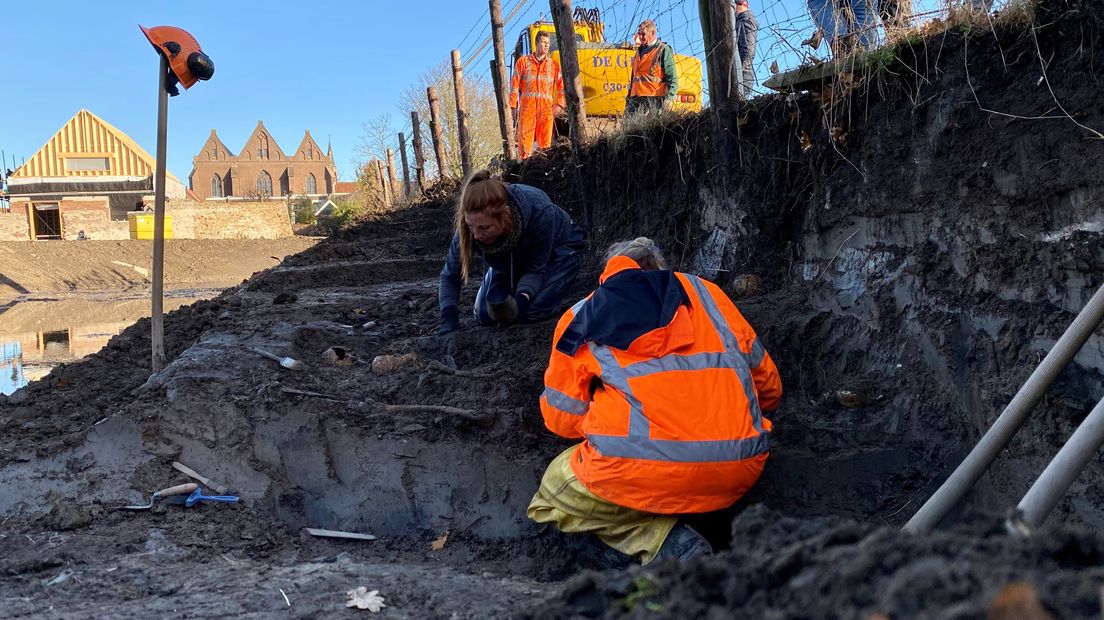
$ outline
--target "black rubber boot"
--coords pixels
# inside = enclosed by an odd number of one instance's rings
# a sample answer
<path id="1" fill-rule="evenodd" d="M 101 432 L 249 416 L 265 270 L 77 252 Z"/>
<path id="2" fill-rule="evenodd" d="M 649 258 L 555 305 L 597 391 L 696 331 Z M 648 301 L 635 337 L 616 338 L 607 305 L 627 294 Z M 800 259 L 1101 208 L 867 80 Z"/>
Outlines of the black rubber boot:
<path id="1" fill-rule="evenodd" d="M 655 561 L 667 559 L 676 559 L 682 563 L 694 557 L 714 554 L 710 544 L 699 533 L 689 526 L 683 523 L 679 523 L 673 528 L 656 555 Z"/>

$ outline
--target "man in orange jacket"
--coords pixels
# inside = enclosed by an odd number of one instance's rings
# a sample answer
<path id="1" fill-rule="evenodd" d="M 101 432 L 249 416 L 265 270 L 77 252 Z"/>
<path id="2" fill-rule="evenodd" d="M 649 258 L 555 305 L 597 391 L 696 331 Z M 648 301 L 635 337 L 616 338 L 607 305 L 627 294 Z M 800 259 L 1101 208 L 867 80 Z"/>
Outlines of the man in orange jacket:
<path id="1" fill-rule="evenodd" d="M 564 109 L 565 101 L 560 64 L 549 56 L 550 36 L 547 31 L 537 32 L 533 54 L 518 58 L 513 75 L 510 102 L 517 130 L 518 154 L 521 159 L 528 158 L 535 142 L 540 150 L 551 145 L 554 116 Z"/>
<path id="2" fill-rule="evenodd" d="M 713 552 L 700 534 L 678 521 L 678 515 L 716 511 L 733 505 L 756 483 L 768 456 L 771 423 L 762 413 L 778 408 L 782 389 L 777 368 L 750 326 L 719 286 L 697 277 L 668 270 L 652 241 L 640 238 L 611 247 L 598 289 L 565 313 L 557 325 L 540 405 L 546 426 L 561 437 L 584 440 L 559 455 L 549 466 L 527 512 L 534 521 L 554 524 L 565 533 L 594 533 L 606 544 L 647 564 L 657 558 L 672 557 L 682 559 Z"/>

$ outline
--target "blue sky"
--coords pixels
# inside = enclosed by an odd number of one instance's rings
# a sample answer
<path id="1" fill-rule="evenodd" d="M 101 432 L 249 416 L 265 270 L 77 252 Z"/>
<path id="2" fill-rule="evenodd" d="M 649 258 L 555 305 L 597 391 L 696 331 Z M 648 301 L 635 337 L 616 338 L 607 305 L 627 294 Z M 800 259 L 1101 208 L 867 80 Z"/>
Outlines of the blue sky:
<path id="1" fill-rule="evenodd" d="M 307 128 L 322 146 L 331 141 L 342 178 L 350 181 L 362 123 L 385 112 L 408 123 L 408 112 L 396 107 L 400 93 L 422 73 L 444 61 L 454 47 L 473 59 L 468 75 L 486 75 L 490 46 L 477 55 L 478 46 L 489 33 L 486 1 L 335 2 L 330 0 L 208 3 L 122 2 L 107 0 L 91 3 L 42 0 L 7 3 L 0 17 L 4 27 L 0 47 L 4 96 L 0 98 L 0 149 L 21 159 L 29 157 L 81 108 L 86 108 L 130 135 L 150 153 L 155 152 L 157 57 L 137 26 L 170 24 L 190 31 L 216 63 L 215 77 L 170 100 L 168 170 L 186 182 L 194 156 L 213 127 L 231 150 L 238 150 L 261 118 L 285 152 L 295 148 Z M 643 16 L 658 17 L 660 35 L 682 53 L 703 54 L 696 0 L 596 0 L 575 5 L 603 9 L 609 39 L 625 39 Z M 759 7 L 761 29 L 758 73 L 762 79 L 773 56 L 783 68 L 799 62 L 799 56 L 787 51 L 811 31 L 803 0 L 768 0 Z M 548 12 L 548 0 L 503 0 L 504 13 L 521 6 L 505 30 L 508 50 L 523 25 Z"/>

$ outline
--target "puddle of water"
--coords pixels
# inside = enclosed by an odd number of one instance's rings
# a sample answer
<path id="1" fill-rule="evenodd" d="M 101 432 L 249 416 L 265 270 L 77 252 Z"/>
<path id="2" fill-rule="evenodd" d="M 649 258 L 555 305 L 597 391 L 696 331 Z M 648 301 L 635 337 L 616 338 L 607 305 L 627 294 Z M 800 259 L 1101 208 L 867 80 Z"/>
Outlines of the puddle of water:
<path id="1" fill-rule="evenodd" d="M 149 316 L 150 304 L 148 298 L 134 295 L 21 299 L 0 308 L 0 394 L 10 394 L 29 382 L 43 378 L 57 365 L 76 361 L 101 350 L 110 339 L 140 319 Z M 166 313 L 199 300 L 213 298 L 218 290 L 188 290 L 168 293 L 164 303 Z"/>

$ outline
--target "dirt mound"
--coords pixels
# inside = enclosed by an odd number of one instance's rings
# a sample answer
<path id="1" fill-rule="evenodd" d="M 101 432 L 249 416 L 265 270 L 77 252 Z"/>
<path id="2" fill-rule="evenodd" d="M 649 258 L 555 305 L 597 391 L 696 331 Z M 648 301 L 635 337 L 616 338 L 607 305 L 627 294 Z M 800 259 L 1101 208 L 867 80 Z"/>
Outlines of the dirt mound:
<path id="1" fill-rule="evenodd" d="M 919 538 L 896 530 L 833 517 L 798 519 L 760 507 L 750 508 L 733 522 L 732 537 L 744 541 L 739 552 L 697 560 L 685 567 L 669 562 L 651 569 L 616 573 L 587 573 L 571 579 L 564 585 L 562 597 L 525 615 L 534 618 L 800 618 L 807 617 L 830 618 L 1087 618 L 1099 615 L 1101 565 L 1104 555 L 1100 539 L 1088 531 L 1065 528 L 1050 529 L 1029 539 L 1010 539 L 1005 532 L 979 523 Z"/>

